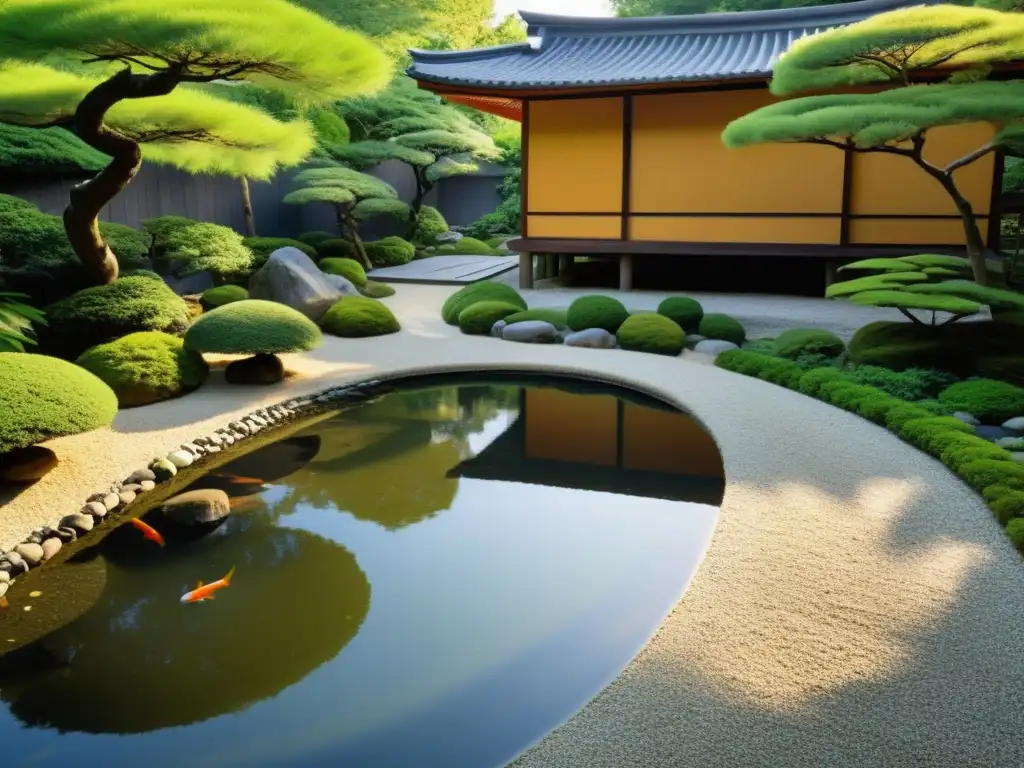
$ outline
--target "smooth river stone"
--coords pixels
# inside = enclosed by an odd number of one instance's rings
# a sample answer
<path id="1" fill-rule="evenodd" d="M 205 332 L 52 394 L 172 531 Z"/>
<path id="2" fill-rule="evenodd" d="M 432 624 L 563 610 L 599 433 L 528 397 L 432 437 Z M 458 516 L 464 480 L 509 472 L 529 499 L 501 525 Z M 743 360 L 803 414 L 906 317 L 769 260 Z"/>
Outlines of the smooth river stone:
<path id="1" fill-rule="evenodd" d="M 557 335 L 556 328 L 550 322 L 533 320 L 515 323 L 505 326 L 502 330 L 502 340 L 526 343 L 554 343 Z"/>
<path id="2" fill-rule="evenodd" d="M 165 502 L 162 508 L 162 513 L 170 519 L 179 524 L 189 526 L 215 524 L 230 514 L 230 499 L 224 491 L 217 489 L 201 489 L 180 494 Z"/>
<path id="3" fill-rule="evenodd" d="M 40 544 L 28 543 L 23 543 L 17 545 L 14 549 L 29 565 L 34 566 L 39 564 L 42 560 L 44 556 L 44 550 Z"/>
<path id="4" fill-rule="evenodd" d="M 1024 432 L 1024 416 L 1020 416 L 1018 417 L 1012 418 L 1003 423 L 1002 426 L 1005 429 Z"/>
<path id="5" fill-rule="evenodd" d="M 737 344 L 723 340 L 705 339 L 694 346 L 694 351 L 699 353 L 716 355 L 722 352 L 738 349 Z"/>
<path id="6" fill-rule="evenodd" d="M 590 328 L 571 333 L 565 336 L 563 343 L 567 346 L 598 349 L 613 349 L 617 344 L 616 336 L 603 328 Z"/>
<path id="7" fill-rule="evenodd" d="M 48 560 L 58 553 L 62 547 L 62 541 L 56 537 L 45 539 L 41 545 L 43 552 L 43 561 Z"/>

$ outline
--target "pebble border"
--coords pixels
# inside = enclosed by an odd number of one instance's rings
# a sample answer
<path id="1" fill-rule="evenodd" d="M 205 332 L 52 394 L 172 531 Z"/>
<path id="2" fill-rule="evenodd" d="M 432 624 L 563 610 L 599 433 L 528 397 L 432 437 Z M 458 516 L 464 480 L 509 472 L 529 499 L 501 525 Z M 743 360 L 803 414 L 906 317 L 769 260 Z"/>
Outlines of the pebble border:
<path id="1" fill-rule="evenodd" d="M 4 596 L 17 577 L 46 562 L 56 555 L 64 545 L 83 537 L 105 519 L 120 516 L 139 497 L 174 477 L 181 470 L 193 465 L 207 455 L 213 455 L 264 430 L 347 403 L 362 402 L 390 391 L 393 387 L 384 379 L 373 379 L 364 382 L 329 388 L 316 393 L 286 400 L 279 404 L 260 408 L 217 429 L 152 460 L 146 467 L 135 470 L 127 478 L 89 496 L 79 511 L 65 515 L 55 526 L 44 526 L 34 531 L 23 541 L 6 552 L 0 551 L 0 597 Z"/>

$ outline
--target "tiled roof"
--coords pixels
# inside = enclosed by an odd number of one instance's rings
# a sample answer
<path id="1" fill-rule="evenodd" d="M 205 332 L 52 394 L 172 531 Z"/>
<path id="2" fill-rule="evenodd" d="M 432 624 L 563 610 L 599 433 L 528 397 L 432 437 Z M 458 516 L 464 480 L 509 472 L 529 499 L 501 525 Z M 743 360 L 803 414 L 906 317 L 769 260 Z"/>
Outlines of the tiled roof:
<path id="1" fill-rule="evenodd" d="M 936 0 L 863 0 L 835 5 L 746 12 L 645 18 L 585 18 L 556 16 L 520 11 L 532 42 L 465 51 L 410 51 L 413 63 L 406 73 L 422 82 L 489 89 L 562 88 L 610 85 L 625 85 L 769 77 L 774 60 L 796 39 L 893 9 L 931 3 Z"/>

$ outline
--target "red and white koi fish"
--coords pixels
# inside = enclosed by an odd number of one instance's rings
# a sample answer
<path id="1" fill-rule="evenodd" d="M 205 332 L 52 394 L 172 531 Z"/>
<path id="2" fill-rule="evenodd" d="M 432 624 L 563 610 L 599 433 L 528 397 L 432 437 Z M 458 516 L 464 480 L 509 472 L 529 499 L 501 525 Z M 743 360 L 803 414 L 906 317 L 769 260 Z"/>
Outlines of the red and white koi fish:
<path id="1" fill-rule="evenodd" d="M 187 593 L 181 597 L 180 602 L 184 604 L 194 603 L 213 599 L 215 592 L 223 588 L 230 586 L 235 569 L 233 566 L 224 578 L 206 585 L 201 579 L 194 590 Z"/>
<path id="2" fill-rule="evenodd" d="M 130 522 L 135 528 L 142 532 L 145 539 L 155 542 L 162 547 L 165 546 L 165 542 L 161 534 L 145 522 L 138 518 L 134 518 Z"/>

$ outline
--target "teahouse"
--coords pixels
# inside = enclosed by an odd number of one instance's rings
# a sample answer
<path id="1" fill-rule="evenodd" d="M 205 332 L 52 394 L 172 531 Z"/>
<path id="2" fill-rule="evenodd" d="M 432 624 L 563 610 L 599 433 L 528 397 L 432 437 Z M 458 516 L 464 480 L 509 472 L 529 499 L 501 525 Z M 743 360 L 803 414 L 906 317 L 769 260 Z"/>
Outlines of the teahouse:
<path id="1" fill-rule="evenodd" d="M 773 62 L 798 38 L 911 4 L 902 0 L 865 0 L 829 6 L 653 18 L 577 18 L 519 12 L 528 25 L 529 42 L 468 51 L 413 51 L 408 75 L 443 98 L 523 122 L 522 237 L 509 245 L 521 253 L 521 287 L 533 286 L 535 254 L 618 256 L 621 289 L 632 288 L 633 259 L 650 253 L 674 256 L 756 257 L 801 256 L 824 261 L 827 276 L 843 260 L 879 255 L 961 250 L 964 231 L 953 203 L 937 183 L 903 157 L 848 153 L 824 146 L 775 144 L 730 151 L 721 143 L 721 131 L 732 120 L 775 100 L 767 89 Z M 990 248 L 998 246 L 998 193 L 1002 161 L 995 153 L 959 171 L 957 180 L 987 228 Z M 993 134 L 988 125 L 967 125 L 929 131 L 928 158 L 945 163 L 984 144 Z M 557 269 L 551 256 L 539 260 L 542 275 Z"/>

